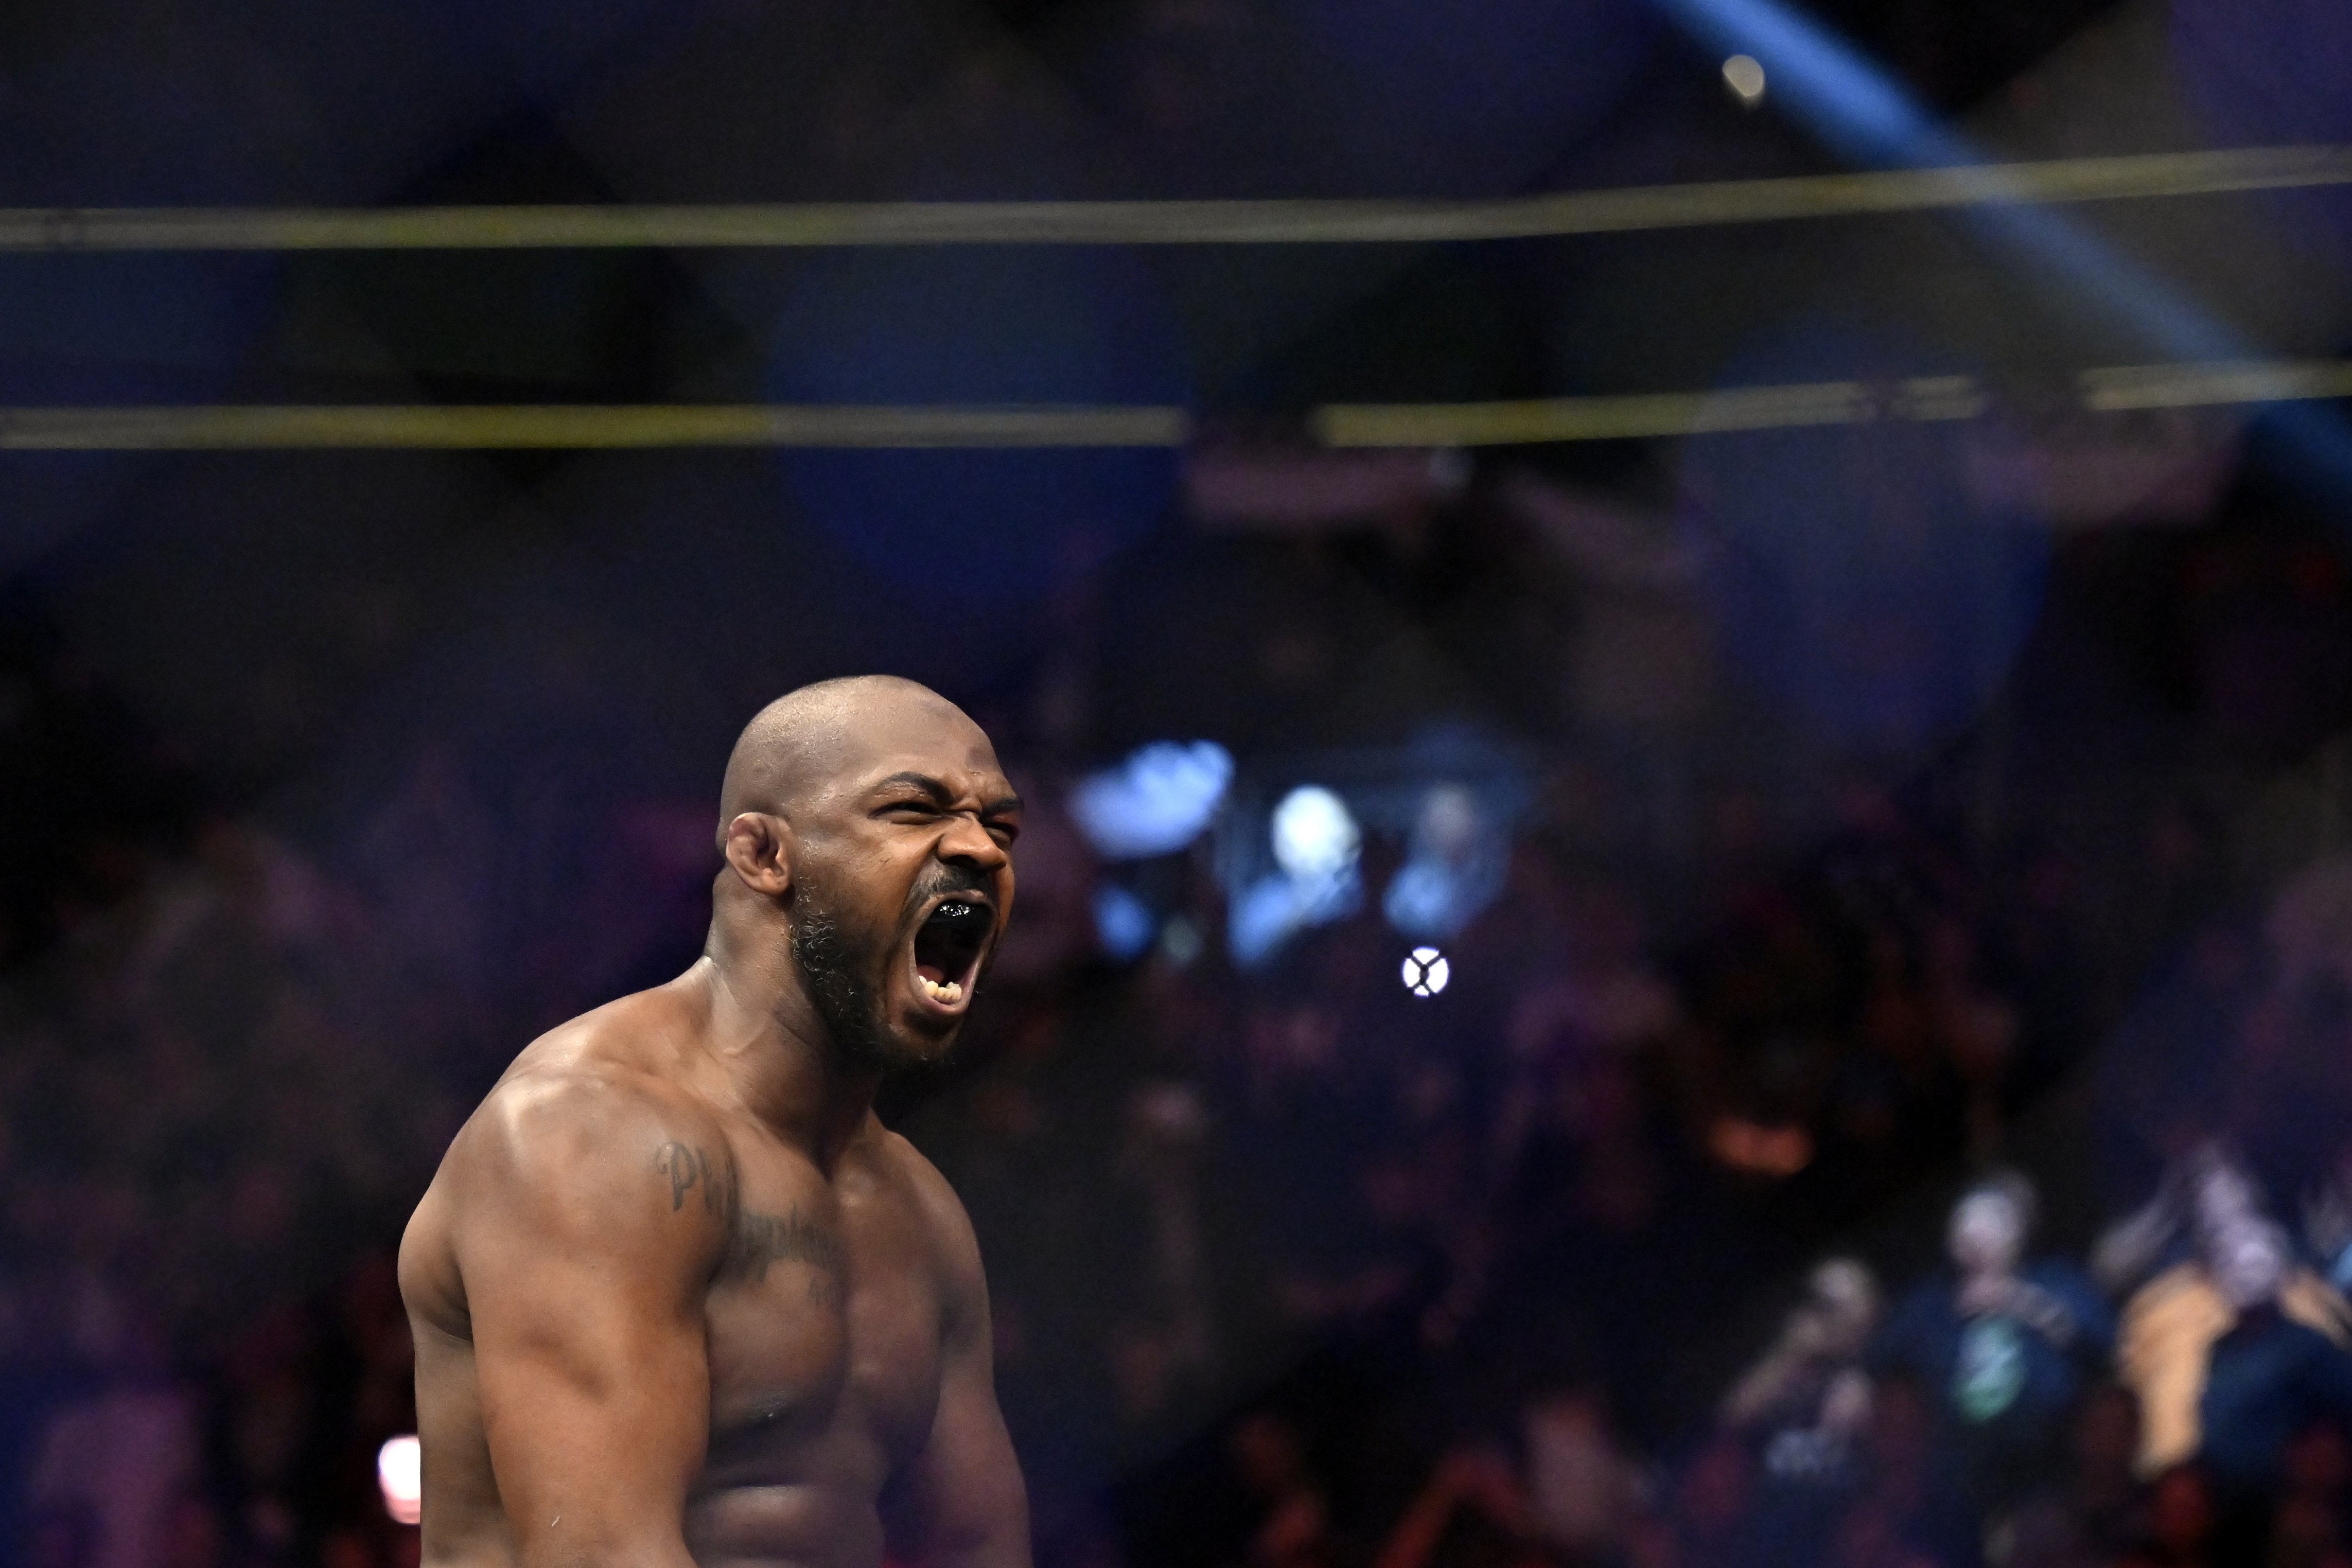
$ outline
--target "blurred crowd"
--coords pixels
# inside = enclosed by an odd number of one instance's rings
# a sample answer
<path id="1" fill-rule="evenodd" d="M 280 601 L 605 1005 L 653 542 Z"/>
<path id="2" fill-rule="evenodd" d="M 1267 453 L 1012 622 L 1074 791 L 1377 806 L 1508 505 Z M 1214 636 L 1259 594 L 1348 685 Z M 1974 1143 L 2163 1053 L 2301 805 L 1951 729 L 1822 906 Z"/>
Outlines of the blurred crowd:
<path id="1" fill-rule="evenodd" d="M 963 1192 L 990 1253 L 1007 1411 L 1024 1445 L 1048 1561 L 1171 1564 L 1903 1564 L 2323 1563 L 2346 1552 L 2352 1406 L 2343 1086 L 2342 862 L 2323 862 L 2293 882 L 2251 934 L 2233 996 L 2204 1019 L 2217 1060 L 2129 1096 L 2099 1094 L 2100 1064 L 2072 1057 L 2039 998 L 2063 988 L 2026 941 L 2053 910 L 1988 901 L 1973 871 L 1879 795 L 1804 873 L 1727 895 L 1681 954 L 1660 954 L 1635 891 L 1536 833 L 1521 843 L 1504 898 L 1447 946 L 1454 982 L 1437 997 L 1412 996 L 1395 977 L 1404 943 L 1369 916 L 1311 935 L 1312 950 L 1255 976 L 1225 973 L 1180 930 L 1134 972 L 1054 991 L 906 1123 Z M 2268 1113 L 2285 1093 L 2334 1131 L 2315 1150 Z M 2057 1218 L 2011 1158 L 2042 1168 L 2071 1210 Z M 2288 956 L 2311 936 L 2333 945 L 2309 966 Z"/>
<path id="2" fill-rule="evenodd" d="M 786 686 L 869 664 L 935 682 L 983 722 L 1038 810 L 1022 845 L 1020 912 L 956 1062 L 889 1087 L 883 1113 L 943 1168 L 971 1211 L 992 1277 L 999 1391 L 1032 1489 L 1042 1568 L 2352 1568 L 2352 554 L 2232 413 L 2075 413 L 2051 392 L 2132 343 L 1920 216 L 1433 246 L 956 247 L 257 257 L 18 257 L 2 402 L 1038 402 L 1193 408 L 1192 450 L 216 455 L 11 465 L 0 604 L 0 1562 L 35 1568 L 394 1568 L 418 1558 L 377 1466 L 415 1418 L 394 1249 L 443 1147 L 506 1061 L 543 1029 L 692 962 L 709 908 L 710 799 L 733 725 Z M 17 205 L 1376 196 L 1476 198 L 1843 170 L 1784 84 L 1759 112 L 1654 7 L 1176 0 L 431 6 L 111 0 L 0 16 L 0 115 Z M 2340 26 L 2315 5 L 1830 0 L 1811 8 L 2005 158 L 2341 141 Z M 1518 768 L 1507 844 L 1442 935 L 1448 984 L 1409 990 L 1388 898 L 1344 899 L 1237 957 L 1230 841 L 1318 749 L 1381 752 L 1444 790 L 1447 726 Z M 1336 451 L 1300 438 L 1314 406 L 1841 383 L 1869 388 L 1863 423 L 1488 454 Z M 2337 353 L 2324 226 L 2210 197 L 2122 246 L 2286 357 Z M 1239 763 L 1223 822 L 1189 848 L 1108 866 L 1062 810 L 1079 780 L 1148 742 L 1206 739 Z M 1393 889 L 1414 847 L 1374 824 L 1357 890 Z M 1980 417 L 1906 405 L 1919 387 L 1993 387 Z"/>
<path id="3" fill-rule="evenodd" d="M 2321 1564 L 2351 1559 L 2352 891 L 2336 670 L 2343 573 L 2311 533 L 2256 522 L 2063 554 L 2016 691 L 1948 747 L 1888 763 L 1835 748 L 1720 766 L 1732 703 L 1545 648 L 1547 581 L 1582 583 L 1557 625 L 1705 626 L 1672 572 L 1627 588 L 1643 538 L 1612 539 L 1586 514 L 1546 580 L 1524 542 L 1440 517 L 1379 544 L 1251 543 L 1255 576 L 1201 568 L 1200 582 L 1252 584 L 1250 641 L 1202 621 L 1183 667 L 1255 658 L 1234 684 L 1270 736 L 1357 678 L 1350 659 L 1317 653 L 1346 583 L 1422 599 L 1463 662 L 1544 657 L 1583 718 L 1546 728 L 1492 898 L 1443 941 L 1451 983 L 1417 996 L 1398 977 L 1408 948 L 1375 899 L 1242 964 L 1213 836 L 1144 864 L 1106 868 L 1058 803 L 1117 728 L 1070 718 L 1121 679 L 1118 603 L 976 708 L 1041 806 L 1023 845 L 1021 911 L 958 1061 L 889 1087 L 884 1113 L 944 1169 L 971 1209 L 992 1274 L 998 1375 L 1049 1568 L 1349 1568 Z M 45 1568 L 372 1568 L 415 1560 L 379 1488 L 378 1452 L 414 1426 L 408 1342 L 391 1266 L 400 1226 L 449 1135 L 505 1058 L 541 1028 L 689 962 L 706 910 L 708 805 L 596 782 L 611 731 L 556 722 L 468 748 L 457 730 L 415 746 L 331 814 L 213 808 L 50 637 L 0 647 L 1 783 L 47 835 L 12 841 L 0 1066 L 0 1527 L 14 1560 Z M 1150 935 L 1112 957 L 1098 898 L 1111 878 L 1148 895 Z M 1362 845 L 1364 884 L 1387 885 L 1408 849 L 1376 831 Z M 1440 714 L 1445 688 L 1391 655 L 1386 679 Z M 2162 604 L 2118 632 L 2118 584 Z M 1631 720 L 1711 713 L 1712 731 Z"/>

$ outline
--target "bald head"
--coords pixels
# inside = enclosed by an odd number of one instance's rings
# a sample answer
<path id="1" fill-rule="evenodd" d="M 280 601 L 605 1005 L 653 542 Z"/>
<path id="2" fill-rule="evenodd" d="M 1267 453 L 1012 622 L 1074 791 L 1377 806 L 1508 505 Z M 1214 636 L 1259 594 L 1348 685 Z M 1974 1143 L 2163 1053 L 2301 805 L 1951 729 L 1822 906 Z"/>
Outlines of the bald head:
<path id="1" fill-rule="evenodd" d="M 777 988 L 778 1006 L 813 1009 L 820 1037 L 851 1062 L 878 1071 L 898 1063 L 934 1060 L 950 1046 L 1011 907 L 1015 885 L 1010 850 L 1020 831 L 1021 806 L 984 732 L 956 706 L 920 685 L 897 677 L 869 676 L 808 685 L 769 705 L 748 724 L 730 758 L 718 841 L 728 863 L 715 883 L 710 961 Z"/>
<path id="2" fill-rule="evenodd" d="M 724 848 L 730 821 L 743 812 L 765 812 L 790 817 L 794 805 L 853 764 L 859 733 L 914 718 L 979 730 L 953 703 L 919 683 L 893 675 L 864 675 L 827 680 L 803 686 L 770 703 L 750 721 L 733 747 L 725 775 L 718 829 L 719 844 Z"/>

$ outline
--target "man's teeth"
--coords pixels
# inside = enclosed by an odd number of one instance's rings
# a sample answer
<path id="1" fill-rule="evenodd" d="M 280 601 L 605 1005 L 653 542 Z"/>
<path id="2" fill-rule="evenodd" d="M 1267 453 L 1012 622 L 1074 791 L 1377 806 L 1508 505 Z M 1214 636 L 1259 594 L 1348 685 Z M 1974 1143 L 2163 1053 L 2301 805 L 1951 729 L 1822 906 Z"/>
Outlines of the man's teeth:
<path id="1" fill-rule="evenodd" d="M 959 981 L 936 982 L 919 975 L 917 978 L 928 996 L 936 1000 L 951 1005 L 960 1001 L 963 995 L 963 988 Z"/>

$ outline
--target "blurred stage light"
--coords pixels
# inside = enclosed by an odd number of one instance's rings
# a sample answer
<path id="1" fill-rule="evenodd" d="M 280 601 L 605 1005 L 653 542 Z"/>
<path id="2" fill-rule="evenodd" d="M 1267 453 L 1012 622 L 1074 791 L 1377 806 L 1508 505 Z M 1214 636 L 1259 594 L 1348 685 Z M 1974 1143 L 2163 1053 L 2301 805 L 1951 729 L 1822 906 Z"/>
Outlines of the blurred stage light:
<path id="1" fill-rule="evenodd" d="M 1413 949 L 1404 959 L 1402 968 L 1402 979 L 1412 996 L 1423 998 L 1433 997 L 1444 990 L 1450 979 L 1450 963 L 1438 948 L 1422 946 Z"/>
<path id="2" fill-rule="evenodd" d="M 1319 786 L 1305 785 L 1293 789 L 1278 804 L 1272 818 L 1273 853 L 1286 873 L 1297 880 L 1324 880 L 1342 873 L 1354 865 L 1360 851 L 1361 834 L 1354 817 L 1339 796 Z"/>
<path id="3" fill-rule="evenodd" d="M 1393 927 L 1409 937 L 1444 938 L 1454 936 L 1501 893 L 1508 860 L 1508 841 L 1475 791 L 1461 783 L 1445 783 L 1433 787 L 1423 799 L 1411 831 L 1407 858 L 1383 894 L 1382 911 Z"/>
<path id="4" fill-rule="evenodd" d="M 1098 937 L 1106 954 L 1121 964 L 1141 956 L 1156 936 L 1158 922 L 1150 908 L 1137 896 L 1126 889 L 1106 882 L 1096 890 L 1093 905 Z"/>
<path id="5" fill-rule="evenodd" d="M 1746 54 L 1735 54 L 1724 61 L 1721 73 L 1727 88 L 1743 106 L 1753 109 L 1764 99 L 1767 86 L 1765 73 L 1759 60 Z"/>
<path id="6" fill-rule="evenodd" d="M 421 1448 L 417 1436 L 398 1436 L 386 1442 L 379 1452 L 377 1469 L 380 1487 L 386 1511 L 396 1522 L 415 1526 L 421 1521 Z"/>
<path id="7" fill-rule="evenodd" d="M 1320 786 L 1304 785 L 1291 790 L 1274 810 L 1271 825 L 1272 852 L 1280 869 L 1257 880 L 1234 903 L 1228 928 L 1229 946 L 1236 961 L 1247 967 L 1263 962 L 1300 928 L 1339 919 L 1358 908 L 1361 892 L 1358 865 L 1362 834 L 1352 812 L 1337 794 Z"/>
<path id="8" fill-rule="evenodd" d="M 1190 743 L 1159 742 L 1141 747 L 1116 768 L 1087 777 L 1073 789 L 1070 813 L 1095 851 L 1108 861 L 1139 859 L 1174 852 L 1189 844 L 1209 825 L 1234 776 L 1234 759 L 1223 747 L 1206 740 Z"/>

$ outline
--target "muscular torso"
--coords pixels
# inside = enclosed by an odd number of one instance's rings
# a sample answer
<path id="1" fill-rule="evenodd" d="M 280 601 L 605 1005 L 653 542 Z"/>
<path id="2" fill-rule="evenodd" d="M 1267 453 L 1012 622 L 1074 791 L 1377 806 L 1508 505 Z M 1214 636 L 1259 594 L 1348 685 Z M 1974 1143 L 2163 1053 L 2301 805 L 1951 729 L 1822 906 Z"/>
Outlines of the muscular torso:
<path id="1" fill-rule="evenodd" d="M 707 1237 L 697 1281 L 708 1378 L 705 1451 L 684 1500 L 683 1541 L 698 1565 L 783 1563 L 870 1568 L 881 1562 L 891 1480 L 925 1445 L 940 1398 L 942 1354 L 954 1305 L 936 1222 L 940 1180 L 905 1143 L 872 1123 L 824 1169 L 746 1113 L 698 1097 L 692 1085 L 665 1081 L 658 1055 L 614 1049 L 612 1030 L 626 1015 L 583 1040 L 551 1040 L 526 1054 L 474 1120 L 497 1113 L 501 1098 L 562 1073 L 618 1073 L 661 1103 L 660 1141 L 635 1125 L 613 1137 L 612 1160 L 634 1163 L 659 1225 L 696 1226 Z M 402 1278 L 416 1340 L 420 1430 L 425 1458 L 425 1563 L 454 1568 L 522 1563 L 492 1462 L 467 1282 L 456 1237 L 481 1180 L 467 1164 L 468 1124 L 416 1215 L 403 1249 Z M 568 1277 L 548 1282 L 551 1291 L 595 1288 Z M 532 1410 L 494 1411 L 493 1419 L 530 1421 Z"/>

